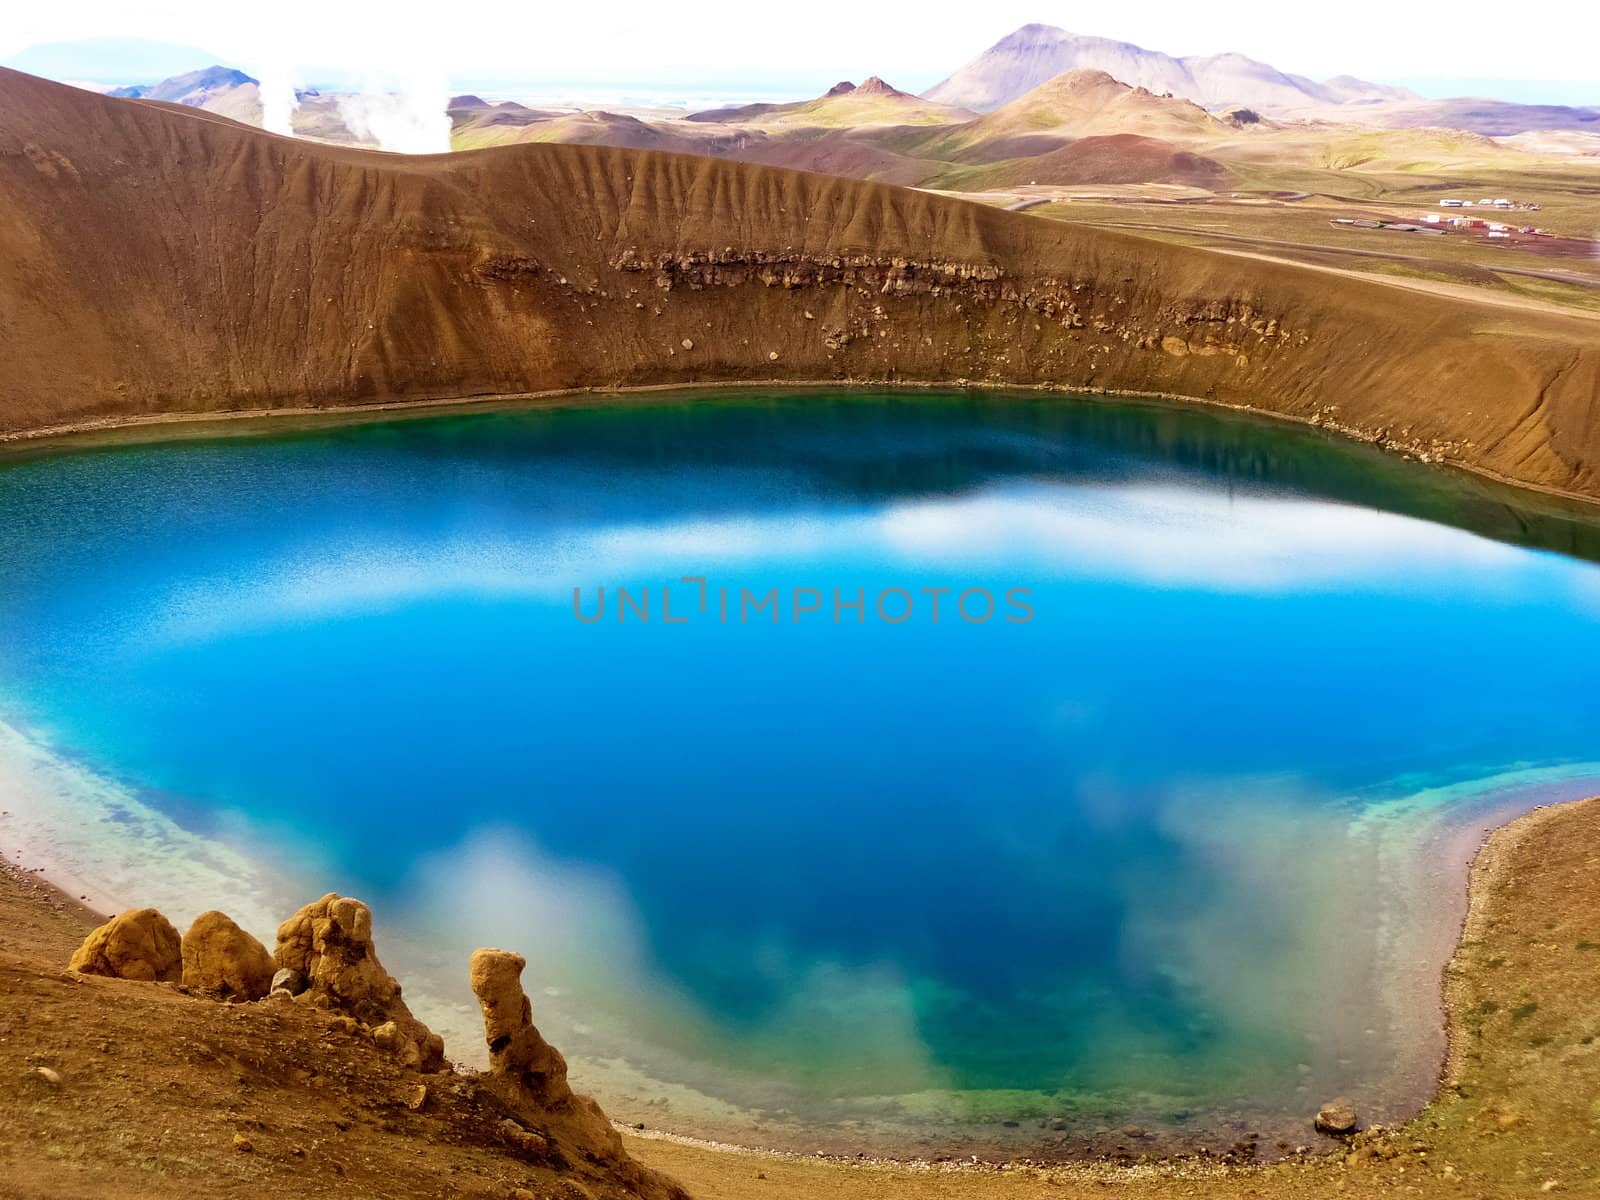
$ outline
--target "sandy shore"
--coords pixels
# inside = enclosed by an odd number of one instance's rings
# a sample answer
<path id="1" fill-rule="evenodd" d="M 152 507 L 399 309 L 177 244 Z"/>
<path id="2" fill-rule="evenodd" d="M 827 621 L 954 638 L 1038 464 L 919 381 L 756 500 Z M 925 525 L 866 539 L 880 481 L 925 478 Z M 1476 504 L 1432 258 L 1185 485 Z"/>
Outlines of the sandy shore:
<path id="1" fill-rule="evenodd" d="M 1503 847 L 1568 806 L 1600 801 L 1594 793 L 1595 781 L 1585 781 L 1582 786 L 1546 785 L 1516 799 L 1495 804 L 1464 822 L 1456 822 L 1442 830 L 1429 852 L 1437 867 L 1428 884 L 1428 902 L 1439 918 L 1430 922 L 1423 955 L 1414 961 L 1401 988 L 1401 995 L 1418 1007 L 1429 1006 L 1439 1015 L 1426 1057 L 1433 1064 L 1418 1109 L 1435 1095 L 1441 1083 L 1459 1072 L 1458 1049 L 1451 1036 L 1460 1002 L 1459 989 L 1454 988 L 1451 965 L 1462 942 L 1476 936 L 1474 929 L 1483 922 L 1486 900 L 1501 879 Z"/>
<path id="2" fill-rule="evenodd" d="M 1600 796 L 1589 796 L 1552 803 L 1507 815 L 1485 834 L 1470 862 L 1467 885 L 1461 894 L 1462 919 L 1443 977 L 1439 1006 L 1446 1017 L 1446 1050 L 1438 1078 L 1442 1087 L 1453 1087 L 1466 1071 L 1472 1044 L 1463 1036 L 1464 1028 L 1461 1018 L 1473 998 L 1466 972 L 1461 970 L 1462 948 L 1485 941 L 1494 921 L 1493 903 L 1505 890 L 1513 868 L 1512 859 L 1518 848 L 1534 838 L 1547 826 L 1581 805 L 1600 805 Z"/>

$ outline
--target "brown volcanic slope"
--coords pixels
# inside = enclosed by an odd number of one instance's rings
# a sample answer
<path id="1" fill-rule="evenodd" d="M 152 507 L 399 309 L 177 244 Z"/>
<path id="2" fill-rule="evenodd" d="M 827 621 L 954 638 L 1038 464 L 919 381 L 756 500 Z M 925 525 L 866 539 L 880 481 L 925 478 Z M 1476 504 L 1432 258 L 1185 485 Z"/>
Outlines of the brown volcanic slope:
<path id="1" fill-rule="evenodd" d="M 1210 148 L 1237 135 L 1239 126 L 1225 123 L 1189 101 L 1161 96 L 1121 83 L 1101 71 L 1074 70 L 1052 78 L 1005 107 L 969 122 L 939 130 L 916 146 L 918 154 L 948 163 L 995 167 L 984 170 L 951 169 L 938 177 L 939 187 L 962 190 L 984 190 L 1030 183 L 1072 185 L 1141 182 L 1178 183 L 1215 189 L 1224 186 L 1230 173 L 1224 164 L 1195 151 L 1195 147 Z M 1265 128 L 1258 128 L 1243 144 L 1258 142 Z"/>
<path id="2" fill-rule="evenodd" d="M 1139 390 L 1252 406 L 1464 461 L 1519 480 L 1600 496 L 1600 322 L 1528 308 L 1473 303 L 1325 271 L 1072 228 L 922 193 L 718 160 L 594 147 L 530 145 L 427 158 L 404 158 L 286 140 L 186 109 L 118 101 L 4 70 L 0 91 L 0 431 L 18 432 L 99 419 L 723 380 L 955 381 Z"/>

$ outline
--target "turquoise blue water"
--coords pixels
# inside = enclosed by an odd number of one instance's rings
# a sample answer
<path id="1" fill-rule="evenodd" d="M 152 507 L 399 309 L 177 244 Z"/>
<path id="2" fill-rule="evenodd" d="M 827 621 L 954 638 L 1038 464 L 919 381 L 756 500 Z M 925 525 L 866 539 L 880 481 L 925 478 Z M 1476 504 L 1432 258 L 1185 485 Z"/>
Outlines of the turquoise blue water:
<path id="1" fill-rule="evenodd" d="M 1319 1099 L 1350 1091 L 1372 1112 L 1401 1111 L 1432 1078 L 1438 1021 L 1424 987 L 1441 951 L 1430 895 L 1448 910 L 1461 884 L 1437 857 L 1451 827 L 1508 802 L 1556 793 L 1600 755 L 1598 535 L 1580 516 L 1530 513 L 1505 492 L 1311 434 L 1210 414 L 1096 402 L 965 397 L 746 397 L 551 411 L 485 412 L 33 457 L 0 464 L 0 714 L 194 830 L 243 845 L 296 880 L 368 898 L 437 1021 L 450 1023 L 470 947 L 498 942 L 526 952 L 537 1017 L 616 1111 L 682 1129 L 945 1143 L 1124 1126 L 1292 1128 Z M 780 591 L 781 619 L 718 620 L 721 588 Z M 971 624 L 949 607 L 969 588 L 996 596 L 996 616 Z M 653 594 L 651 621 L 617 618 L 616 589 Z M 885 588 L 908 592 L 911 618 L 891 625 L 872 611 Z M 869 598 L 864 620 L 832 620 L 832 591 Z M 824 596 L 823 612 L 793 617 L 795 588 Z M 934 623 L 922 588 L 951 588 Z M 662 587 L 683 624 L 661 621 Z"/>

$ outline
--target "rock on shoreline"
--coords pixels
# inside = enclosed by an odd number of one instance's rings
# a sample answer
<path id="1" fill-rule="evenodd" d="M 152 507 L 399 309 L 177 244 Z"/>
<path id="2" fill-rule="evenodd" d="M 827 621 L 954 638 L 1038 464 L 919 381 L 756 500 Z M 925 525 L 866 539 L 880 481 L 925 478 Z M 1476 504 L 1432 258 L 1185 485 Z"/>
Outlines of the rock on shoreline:
<path id="1" fill-rule="evenodd" d="M 68 968 L 79 973 L 148 982 L 179 982 L 183 972 L 181 940 L 174 926 L 157 909 L 145 908 L 122 912 L 91 932 L 71 958 Z"/>

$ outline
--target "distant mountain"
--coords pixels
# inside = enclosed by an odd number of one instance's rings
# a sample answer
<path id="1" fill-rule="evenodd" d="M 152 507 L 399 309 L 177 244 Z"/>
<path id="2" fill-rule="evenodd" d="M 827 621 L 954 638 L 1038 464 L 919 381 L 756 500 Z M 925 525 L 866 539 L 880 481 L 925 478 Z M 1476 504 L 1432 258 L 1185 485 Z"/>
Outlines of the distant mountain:
<path id="1" fill-rule="evenodd" d="M 1438 126 L 1495 137 L 1534 131 L 1600 131 L 1600 108 L 1532 105 L 1480 98 L 1424 99 L 1408 89 L 1376 84 L 1344 74 L 1321 82 L 1284 72 L 1240 54 L 1177 57 L 1124 42 L 1079 35 L 1051 26 L 1032 24 L 1019 28 L 924 94 L 927 99 L 980 112 L 993 112 L 1064 72 L 1079 69 L 1102 70 L 1123 83 L 1191 101 L 1213 111 L 1244 108 L 1274 116 L 1311 119 L 1383 129 Z"/>
<path id="2" fill-rule="evenodd" d="M 1053 26 L 1032 23 L 1015 31 L 924 94 L 928 99 L 981 112 L 993 111 L 1063 72 L 1078 69 L 1102 70 L 1125 84 L 1179 97 L 1213 109 L 1239 106 L 1280 111 L 1364 101 L 1416 99 L 1414 93 L 1342 76 L 1324 83 L 1289 74 L 1240 54 L 1175 58 L 1164 53 L 1105 38 L 1077 35 Z"/>
<path id="3" fill-rule="evenodd" d="M 139 85 L 117 88 L 108 93 L 112 97 L 147 99 L 183 104 L 195 107 L 203 107 L 220 94 L 245 86 L 258 85 L 257 80 L 241 71 L 217 65 L 171 77 L 152 85 Z"/>
<path id="4" fill-rule="evenodd" d="M 1496 137 L 1551 131 L 1600 134 L 1600 108 L 1581 108 L 1553 105 L 1528 105 L 1486 98 L 1455 98 L 1434 100 L 1418 100 L 1385 104 L 1368 109 L 1340 110 L 1335 114 L 1344 120 L 1387 128 L 1442 127 Z"/>
<path id="5" fill-rule="evenodd" d="M 1406 88 L 1373 83 L 1348 75 L 1340 75 L 1324 81 L 1319 85 L 1321 90 L 1339 103 L 1355 103 L 1385 101 L 1405 101 L 1418 99 L 1417 94 Z"/>

